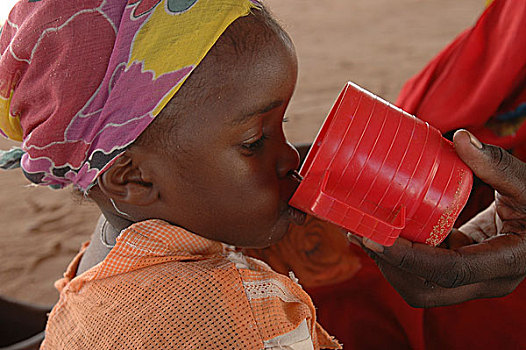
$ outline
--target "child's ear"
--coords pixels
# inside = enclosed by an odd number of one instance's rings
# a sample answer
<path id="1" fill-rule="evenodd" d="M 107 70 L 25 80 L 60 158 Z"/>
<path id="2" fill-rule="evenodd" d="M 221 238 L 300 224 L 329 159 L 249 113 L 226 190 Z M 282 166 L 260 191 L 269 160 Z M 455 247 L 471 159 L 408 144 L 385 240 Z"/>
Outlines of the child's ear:
<path id="1" fill-rule="evenodd" d="M 98 183 L 99 187 L 104 194 L 110 198 L 119 202 L 137 206 L 146 206 L 152 204 L 158 197 L 158 192 L 156 187 L 148 177 L 144 173 L 139 166 L 132 161 L 132 157 L 125 153 L 112 164 L 110 168 L 103 173 L 98 179 Z"/>

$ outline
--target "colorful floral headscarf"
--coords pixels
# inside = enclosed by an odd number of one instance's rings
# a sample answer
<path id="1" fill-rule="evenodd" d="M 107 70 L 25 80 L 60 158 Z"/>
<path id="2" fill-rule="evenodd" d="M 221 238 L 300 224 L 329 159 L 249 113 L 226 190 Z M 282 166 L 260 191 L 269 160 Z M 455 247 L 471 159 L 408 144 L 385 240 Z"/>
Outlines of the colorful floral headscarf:
<path id="1" fill-rule="evenodd" d="M 257 6 L 255 0 L 22 0 L 14 7 L 0 35 L 0 132 L 9 138 L 23 142 L 21 164 L 25 174 L 32 182 L 59 188 L 72 184 L 86 191 L 98 176 L 139 136 L 175 94 L 224 31 L 234 20 L 249 13 L 252 7 Z"/>

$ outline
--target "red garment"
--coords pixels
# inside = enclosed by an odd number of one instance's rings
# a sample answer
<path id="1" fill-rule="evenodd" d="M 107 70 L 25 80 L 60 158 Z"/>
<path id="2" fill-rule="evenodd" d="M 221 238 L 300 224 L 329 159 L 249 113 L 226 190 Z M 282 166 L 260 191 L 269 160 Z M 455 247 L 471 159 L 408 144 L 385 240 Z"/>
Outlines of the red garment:
<path id="1" fill-rule="evenodd" d="M 429 309 L 424 312 L 424 333 L 427 350 L 458 349 L 526 349 L 526 341 L 524 334 L 526 327 L 526 320 L 524 316 L 526 312 L 526 284 L 524 280 L 513 293 L 506 297 L 500 298 L 476 300 L 453 306 Z"/>
<path id="2" fill-rule="evenodd" d="M 317 308 L 318 319 L 324 327 L 337 337 L 344 349 L 387 349 L 391 350 L 424 349 L 423 324 L 423 310 L 410 307 L 386 280 L 380 272 L 375 263 L 359 248 L 352 244 L 350 253 L 360 259 L 361 268 L 358 273 L 348 280 L 338 284 L 306 289 Z"/>
<path id="3" fill-rule="evenodd" d="M 508 0 L 497 0 L 492 3 L 481 16 L 475 26 L 465 31 L 429 63 L 427 67 L 405 84 L 395 104 L 435 126 L 444 133 L 459 128 L 467 128 L 484 142 L 498 145 L 508 149 L 515 149 L 517 154 L 526 160 L 526 129 L 524 121 L 526 113 L 526 1 Z"/>

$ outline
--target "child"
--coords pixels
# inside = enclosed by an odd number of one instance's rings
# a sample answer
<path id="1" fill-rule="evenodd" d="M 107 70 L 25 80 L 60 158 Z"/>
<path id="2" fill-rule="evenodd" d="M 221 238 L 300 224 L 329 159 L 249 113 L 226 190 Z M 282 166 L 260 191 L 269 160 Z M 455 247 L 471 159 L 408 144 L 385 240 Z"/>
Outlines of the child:
<path id="1" fill-rule="evenodd" d="M 287 205 L 297 183 L 298 153 L 285 139 L 281 122 L 295 86 L 297 70 L 296 56 L 289 37 L 257 2 L 246 0 L 119 0 L 23 1 L 16 5 L 1 35 L 0 86 L 1 131 L 11 138 L 23 141 L 22 169 L 31 182 L 58 188 L 73 184 L 97 203 L 108 222 L 120 231 L 118 237 L 102 235 L 98 245 L 93 242 L 71 262 L 64 279 L 56 284 L 62 295 L 49 317 L 43 349 L 116 349 L 120 348 L 177 349 L 275 349 L 339 348 L 338 344 L 318 325 L 311 300 L 294 279 L 278 274 L 261 262 L 243 256 L 225 244 L 241 247 L 266 247 L 282 238 L 292 220 L 300 224 L 305 216 Z M 15 165 L 18 150 L 4 155 L 4 164 Z M 81 259 L 86 271 L 77 270 Z"/>

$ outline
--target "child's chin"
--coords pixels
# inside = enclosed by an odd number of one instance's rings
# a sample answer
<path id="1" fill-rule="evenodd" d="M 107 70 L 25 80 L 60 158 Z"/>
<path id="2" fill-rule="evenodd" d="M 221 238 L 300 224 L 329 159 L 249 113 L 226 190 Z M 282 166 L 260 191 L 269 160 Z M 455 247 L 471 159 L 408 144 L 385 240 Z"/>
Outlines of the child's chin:
<path id="1" fill-rule="evenodd" d="M 267 248 L 279 242 L 284 238 L 288 231 L 290 225 L 290 221 L 285 223 L 280 223 L 276 229 L 272 231 L 270 235 L 266 235 L 261 241 L 262 242 L 257 242 L 256 246 L 252 247 L 258 249 L 260 249 Z"/>

